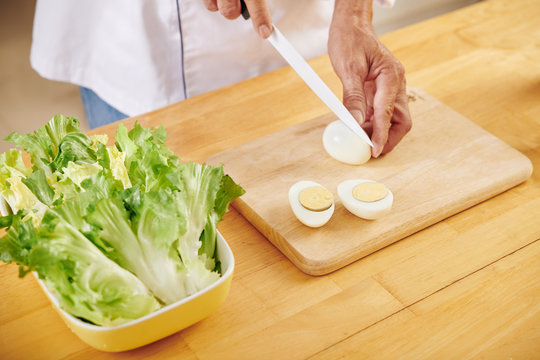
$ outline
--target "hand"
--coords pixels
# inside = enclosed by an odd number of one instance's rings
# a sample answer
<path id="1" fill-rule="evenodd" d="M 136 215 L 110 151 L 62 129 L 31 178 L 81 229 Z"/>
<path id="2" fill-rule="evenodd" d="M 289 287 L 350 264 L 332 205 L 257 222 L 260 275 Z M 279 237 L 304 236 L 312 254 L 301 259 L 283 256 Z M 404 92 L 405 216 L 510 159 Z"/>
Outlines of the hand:
<path id="1" fill-rule="evenodd" d="M 412 124 L 408 108 L 408 102 L 406 92 L 406 83 L 403 66 L 378 39 L 371 24 L 371 0 L 365 1 L 361 4 L 347 0 L 336 0 L 336 4 L 330 31 L 328 47 L 330 59 L 335 71 L 343 85 L 343 103 L 371 137 L 373 143 L 372 156 L 377 157 L 392 150 L 411 128 Z"/>
<path id="2" fill-rule="evenodd" d="M 272 34 L 272 23 L 268 7 L 266 0 L 245 0 L 246 5 L 251 17 L 252 23 L 255 30 L 261 38 L 266 39 Z M 219 11 L 226 18 L 231 20 L 239 17 L 241 13 L 241 9 L 240 0 L 203 0 L 208 10 L 213 11 Z"/>

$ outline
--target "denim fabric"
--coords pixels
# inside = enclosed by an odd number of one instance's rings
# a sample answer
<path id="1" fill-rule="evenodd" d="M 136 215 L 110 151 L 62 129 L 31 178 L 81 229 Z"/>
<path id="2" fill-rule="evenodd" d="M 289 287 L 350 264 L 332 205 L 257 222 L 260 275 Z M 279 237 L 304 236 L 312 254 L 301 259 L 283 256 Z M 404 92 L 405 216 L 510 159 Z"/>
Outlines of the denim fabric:
<path id="1" fill-rule="evenodd" d="M 89 89 L 84 87 L 80 87 L 80 91 L 81 97 L 84 107 L 86 117 L 89 128 L 92 129 L 129 117 L 127 115 L 119 111 L 100 98 L 96 93 Z"/>

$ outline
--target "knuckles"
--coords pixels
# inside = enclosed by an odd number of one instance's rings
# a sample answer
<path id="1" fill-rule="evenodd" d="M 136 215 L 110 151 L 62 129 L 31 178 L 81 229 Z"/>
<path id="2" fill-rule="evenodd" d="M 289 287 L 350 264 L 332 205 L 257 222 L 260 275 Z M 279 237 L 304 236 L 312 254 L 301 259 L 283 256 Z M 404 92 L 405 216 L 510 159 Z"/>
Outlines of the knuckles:
<path id="1" fill-rule="evenodd" d="M 230 3 L 226 2 L 228 3 L 223 3 L 219 8 L 219 12 L 226 18 L 230 20 L 236 19 L 240 14 L 240 8 L 234 3 Z"/>
<path id="2" fill-rule="evenodd" d="M 402 63 L 396 60 L 394 66 L 396 74 L 399 80 L 400 79 L 404 79 L 405 77 L 405 69 Z"/>
<path id="3" fill-rule="evenodd" d="M 343 103 L 346 104 L 351 104 L 359 101 L 363 103 L 366 101 L 364 92 L 358 89 L 344 89 L 343 98 Z"/>
<path id="4" fill-rule="evenodd" d="M 403 65 L 398 60 L 394 58 L 395 59 L 392 59 L 387 63 L 386 72 L 389 75 L 393 78 L 393 82 L 400 85 L 402 84 L 405 78 L 405 69 Z"/>
<path id="5" fill-rule="evenodd" d="M 385 118 L 390 120 L 393 116 L 394 112 L 394 104 L 392 103 L 388 103 L 384 106 L 383 111 Z M 387 126 L 390 127 L 390 121 L 388 121 Z"/>
<path id="6" fill-rule="evenodd" d="M 213 12 L 218 11 L 218 7 L 215 0 L 205 0 L 204 2 L 206 7 L 208 10 Z"/>

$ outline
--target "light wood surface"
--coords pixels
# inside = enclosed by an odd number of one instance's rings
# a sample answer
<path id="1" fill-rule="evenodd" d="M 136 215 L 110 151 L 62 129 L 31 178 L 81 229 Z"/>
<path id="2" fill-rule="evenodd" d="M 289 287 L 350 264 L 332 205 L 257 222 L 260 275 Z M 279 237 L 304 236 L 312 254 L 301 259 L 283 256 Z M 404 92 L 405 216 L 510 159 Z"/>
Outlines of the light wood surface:
<path id="1" fill-rule="evenodd" d="M 419 89 L 408 89 L 409 106 L 414 126 L 395 151 L 360 166 L 343 164 L 330 157 L 323 149 L 322 140 L 324 128 L 337 117 L 331 114 L 290 127 L 212 156 L 205 162 L 214 165 L 223 164 L 228 173 L 245 188 L 246 193 L 232 205 L 300 269 L 310 275 L 325 275 L 437 222 L 502 192 L 526 180 L 532 174 L 532 165 L 529 159 L 494 136 Z M 345 208 L 337 195 L 338 183 L 351 179 L 368 179 L 383 183 L 392 191 L 394 200 L 391 212 L 376 221 L 359 219 Z M 301 180 L 316 181 L 330 190 L 335 196 L 335 210 L 330 221 L 322 227 L 314 229 L 303 225 L 293 214 L 289 204 L 288 193 L 291 186 Z"/>
<path id="2" fill-rule="evenodd" d="M 231 291 L 224 305 L 207 319 L 181 332 L 141 349 L 119 354 L 101 353 L 87 346 L 72 334 L 54 311 L 33 278 L 17 279 L 17 266 L 0 264 L 0 358 L 5 359 L 94 359 L 117 358 L 172 359 L 334 359 L 338 358 L 535 359 L 540 353 L 540 156 L 540 3 L 536 0 L 489 0 L 479 4 L 384 36 L 382 40 L 405 65 L 409 85 L 422 89 L 527 156 L 535 166 L 532 177 L 522 184 L 391 245 L 326 276 L 312 277 L 301 272 L 235 210 L 228 213 L 219 228 L 235 254 L 236 268 Z M 143 125 L 162 124 L 169 130 L 169 145 L 185 160 L 203 160 L 215 154 L 293 125 L 325 115 L 329 112 L 289 68 L 165 108 L 138 118 Z M 342 91 L 326 56 L 310 62 L 337 94 Z M 116 126 L 99 130 L 112 134 Z"/>

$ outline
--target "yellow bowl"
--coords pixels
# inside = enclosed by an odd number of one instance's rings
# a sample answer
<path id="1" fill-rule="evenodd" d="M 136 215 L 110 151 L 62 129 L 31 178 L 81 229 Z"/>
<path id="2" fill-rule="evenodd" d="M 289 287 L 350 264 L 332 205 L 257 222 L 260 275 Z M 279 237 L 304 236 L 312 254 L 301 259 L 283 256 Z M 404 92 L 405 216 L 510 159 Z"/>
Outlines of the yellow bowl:
<path id="1" fill-rule="evenodd" d="M 230 248 L 220 233 L 218 231 L 217 242 L 217 255 L 221 263 L 222 275 L 220 279 L 209 287 L 175 303 L 166 306 L 153 313 L 127 323 L 120 325 L 108 327 L 98 326 L 87 323 L 67 313 L 59 307 L 58 301 L 41 280 L 38 281 L 55 308 L 70 329 L 82 340 L 89 345 L 99 350 L 113 352 L 123 351 L 136 348 L 158 340 L 181 330 L 199 321 L 208 316 L 218 308 L 224 301 L 229 291 L 234 268 L 234 258 Z"/>

